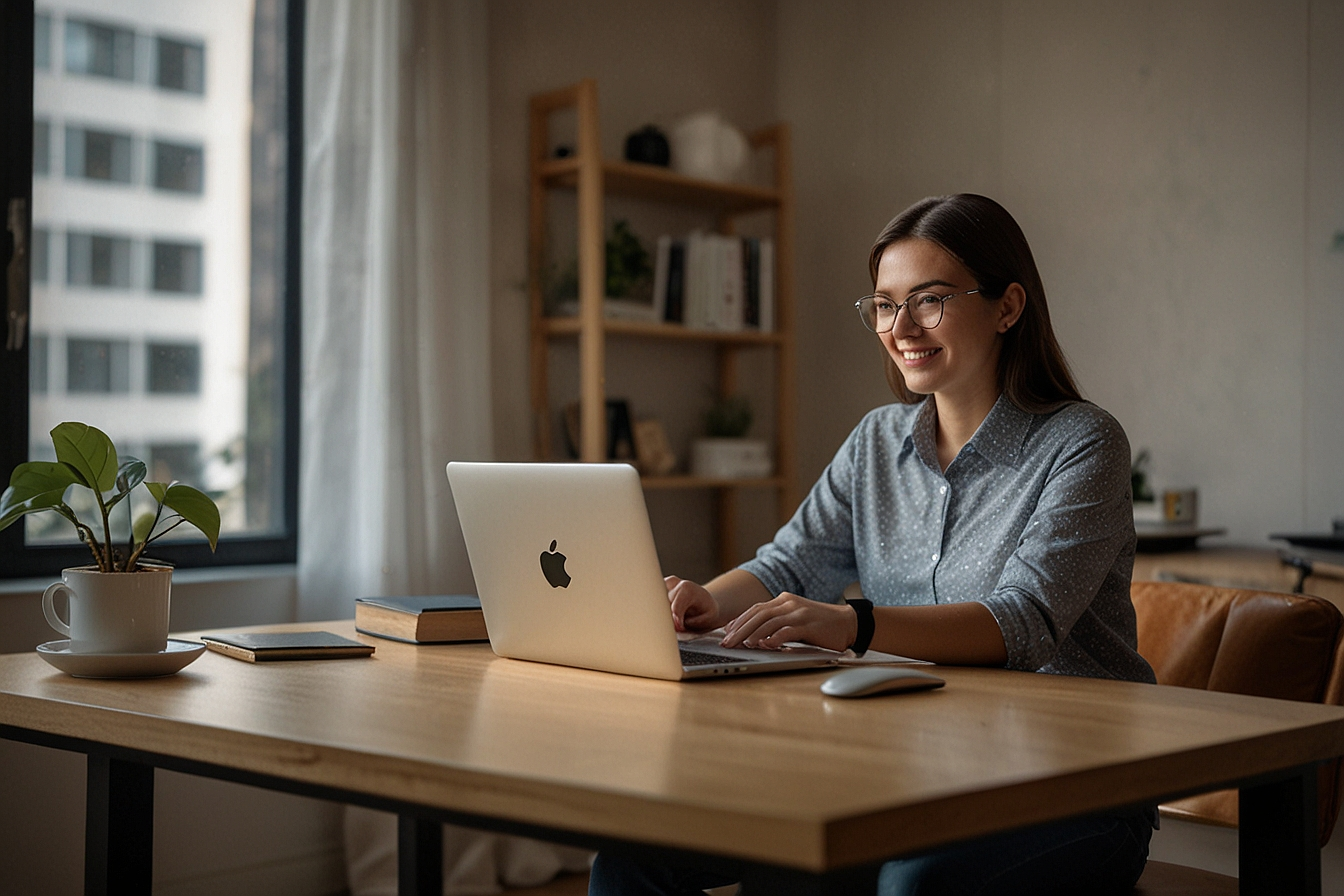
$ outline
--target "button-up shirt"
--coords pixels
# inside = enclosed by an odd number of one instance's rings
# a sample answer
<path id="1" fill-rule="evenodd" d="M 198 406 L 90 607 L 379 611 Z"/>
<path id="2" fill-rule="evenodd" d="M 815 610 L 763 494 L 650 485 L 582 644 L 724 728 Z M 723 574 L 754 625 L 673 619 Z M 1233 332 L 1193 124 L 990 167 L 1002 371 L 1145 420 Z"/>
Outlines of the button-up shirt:
<path id="1" fill-rule="evenodd" d="M 915 405 L 893 404 L 870 411 L 851 433 L 791 520 L 743 567 L 774 593 L 789 591 L 814 600 L 838 603 L 846 587 L 858 580 L 864 596 L 878 606 L 904 606 L 977 601 L 988 607 L 1001 628 L 1011 669 L 1153 682 L 1153 671 L 1136 650 L 1136 621 L 1129 593 L 1136 538 L 1133 523 L 1128 439 L 1116 419 L 1091 403 L 1074 401 L 1048 414 L 1028 414 L 1002 395 L 980 427 L 943 472 L 936 457 L 936 406 L 930 399 Z"/>

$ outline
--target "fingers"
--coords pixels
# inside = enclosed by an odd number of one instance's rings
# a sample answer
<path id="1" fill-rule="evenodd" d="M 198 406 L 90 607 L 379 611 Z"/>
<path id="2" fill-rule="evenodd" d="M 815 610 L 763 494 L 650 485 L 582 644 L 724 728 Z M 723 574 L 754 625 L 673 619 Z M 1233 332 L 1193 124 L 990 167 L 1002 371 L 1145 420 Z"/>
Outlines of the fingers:
<path id="1" fill-rule="evenodd" d="M 705 627 L 705 620 L 710 619 L 717 615 L 717 605 L 712 595 L 702 586 L 695 582 L 668 575 L 665 579 L 674 626 L 679 631 L 699 630 Z"/>
<path id="2" fill-rule="evenodd" d="M 725 626 L 725 636 L 721 643 L 726 647 L 740 646 L 778 648 L 788 641 L 798 639 L 801 626 L 806 620 L 808 608 L 803 598 L 785 592 L 772 600 L 756 604 Z"/>

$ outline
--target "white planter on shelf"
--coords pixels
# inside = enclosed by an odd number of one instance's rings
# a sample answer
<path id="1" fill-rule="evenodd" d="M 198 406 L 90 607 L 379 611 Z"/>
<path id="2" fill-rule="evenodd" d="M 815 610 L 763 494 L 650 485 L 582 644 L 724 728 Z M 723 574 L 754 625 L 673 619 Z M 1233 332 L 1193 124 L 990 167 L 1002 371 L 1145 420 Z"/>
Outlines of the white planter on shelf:
<path id="1" fill-rule="evenodd" d="M 764 440 L 736 438 L 705 438 L 695 440 L 692 445 L 691 471 L 694 475 L 715 478 L 761 478 L 770 476 L 773 471 L 773 463 L 769 443 Z"/>

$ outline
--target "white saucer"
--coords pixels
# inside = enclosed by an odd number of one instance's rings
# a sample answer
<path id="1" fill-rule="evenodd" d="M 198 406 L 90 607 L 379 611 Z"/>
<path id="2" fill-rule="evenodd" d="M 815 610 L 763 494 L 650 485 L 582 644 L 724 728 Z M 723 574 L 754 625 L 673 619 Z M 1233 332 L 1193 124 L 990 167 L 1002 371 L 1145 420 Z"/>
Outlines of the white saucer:
<path id="1" fill-rule="evenodd" d="M 165 651 L 150 653 L 105 654 L 97 653 L 71 653 L 68 640 L 55 640 L 39 645 L 36 649 L 41 657 L 56 668 L 75 677 L 88 678 L 140 678 L 173 675 L 192 662 L 204 652 L 206 646 L 200 642 L 169 639 Z"/>

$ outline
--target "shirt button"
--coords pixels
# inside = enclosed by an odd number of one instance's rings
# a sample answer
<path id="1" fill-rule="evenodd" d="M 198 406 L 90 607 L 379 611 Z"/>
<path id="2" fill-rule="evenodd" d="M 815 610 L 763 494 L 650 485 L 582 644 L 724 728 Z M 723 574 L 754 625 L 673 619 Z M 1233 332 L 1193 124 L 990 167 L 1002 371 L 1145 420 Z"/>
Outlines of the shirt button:
<path id="1" fill-rule="evenodd" d="M 933 553 L 931 559 L 936 562 L 938 560 L 939 556 L 937 553 Z"/>
<path id="2" fill-rule="evenodd" d="M 941 494 L 945 494 L 947 490 L 947 488 L 945 485 L 940 487 L 939 492 Z"/>

